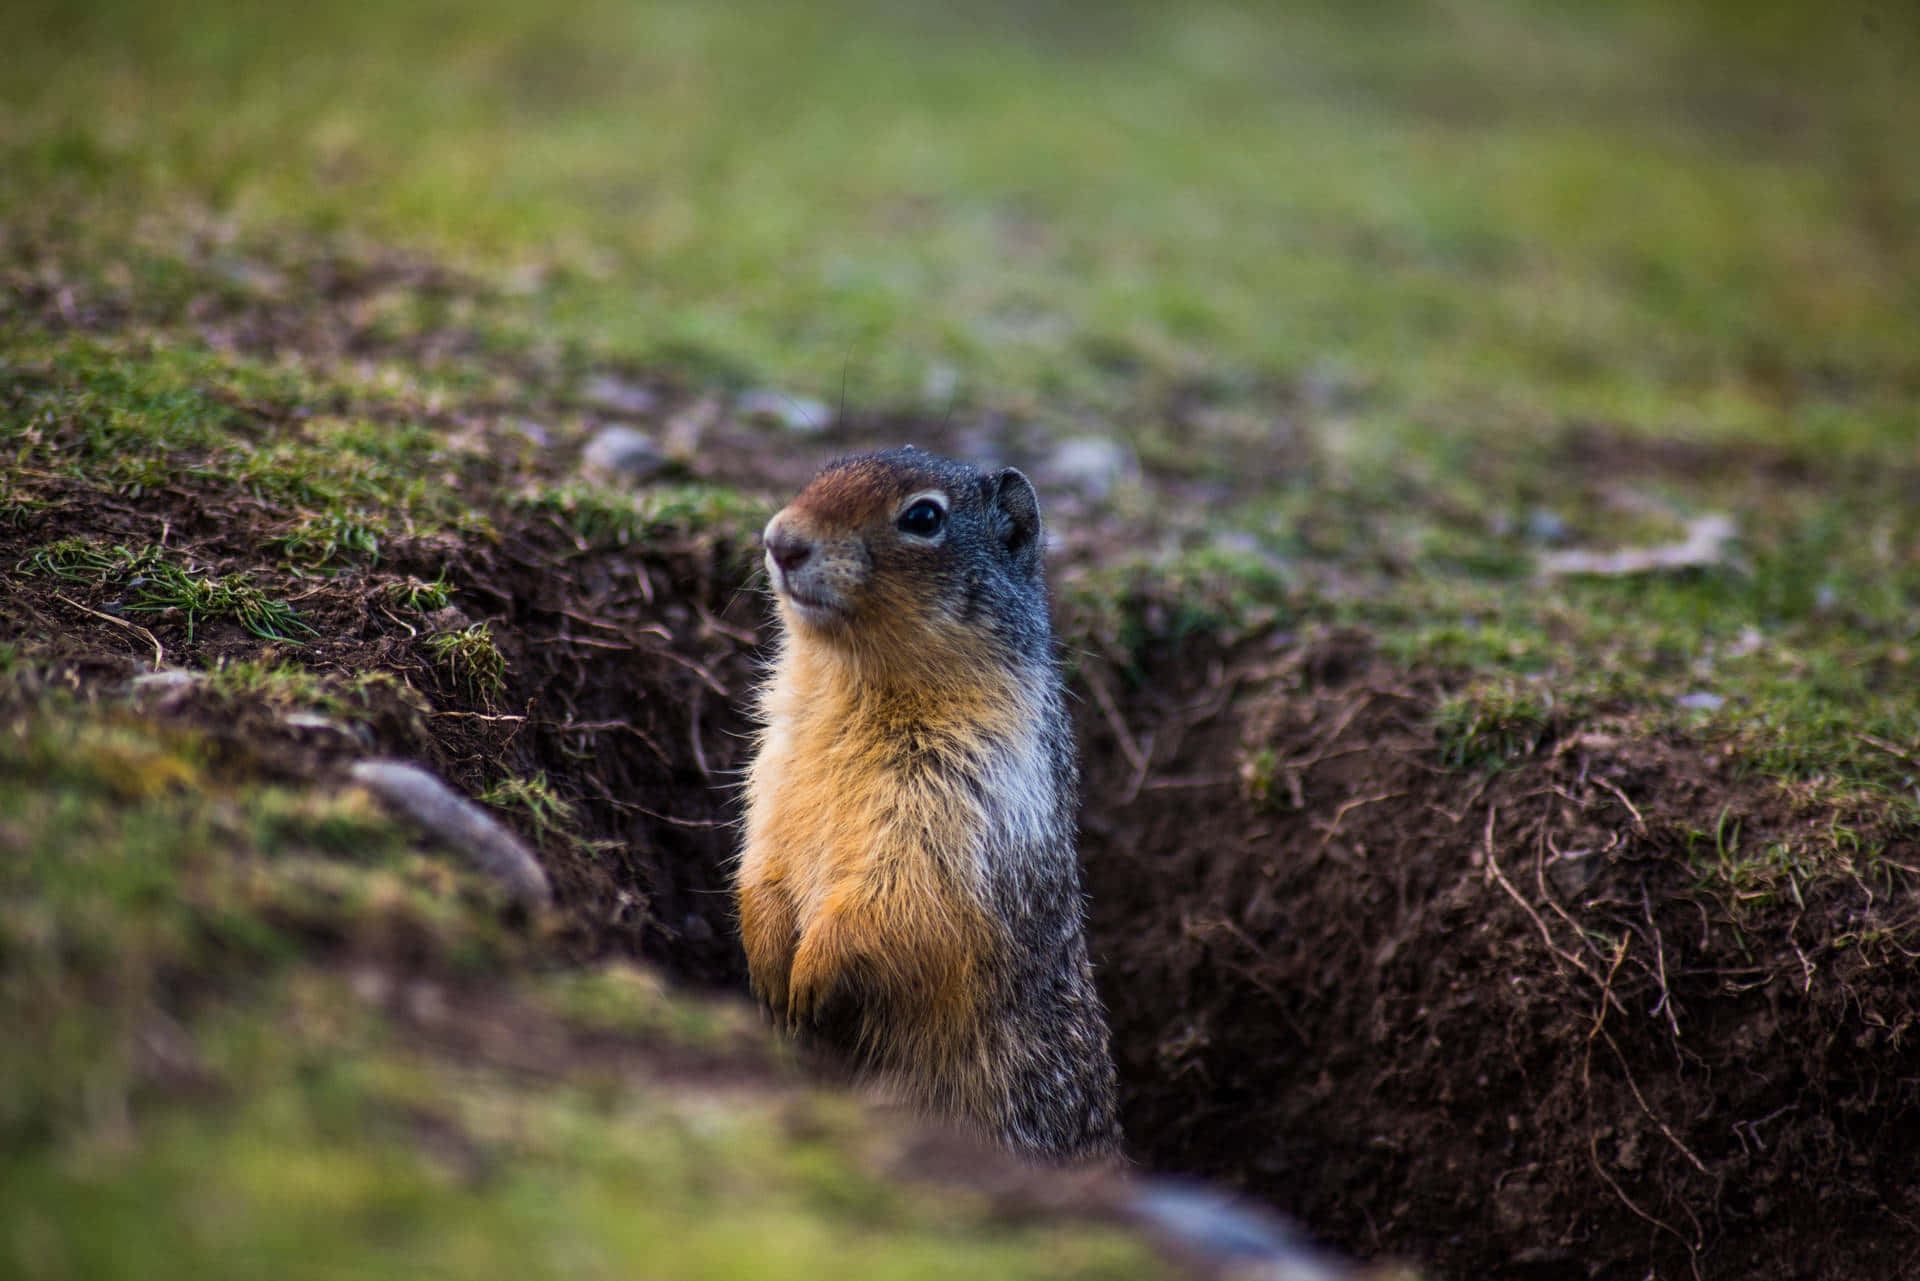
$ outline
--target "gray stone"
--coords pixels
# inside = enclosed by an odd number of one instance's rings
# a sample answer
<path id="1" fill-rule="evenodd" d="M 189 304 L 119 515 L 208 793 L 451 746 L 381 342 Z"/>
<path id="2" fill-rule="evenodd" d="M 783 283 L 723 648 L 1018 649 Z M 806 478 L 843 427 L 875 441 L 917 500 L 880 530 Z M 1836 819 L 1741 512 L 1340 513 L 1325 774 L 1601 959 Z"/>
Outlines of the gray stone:
<path id="1" fill-rule="evenodd" d="M 614 375 L 601 374 L 589 378 L 581 392 L 581 399 L 593 408 L 607 413 L 632 416 L 648 415 L 657 407 L 658 399 L 654 392 L 642 385 L 630 382 Z"/>
<path id="2" fill-rule="evenodd" d="M 1270 1281 L 1355 1281 L 1356 1273 L 1341 1260 L 1310 1245 L 1292 1223 L 1260 1205 L 1245 1201 L 1196 1181 L 1155 1176 L 1140 1180 L 1128 1197 L 1127 1207 L 1133 1219 L 1180 1253 L 1209 1263 L 1209 1273 Z"/>
<path id="3" fill-rule="evenodd" d="M 738 401 L 737 410 L 743 417 L 768 420 L 795 434 L 811 435 L 823 432 L 832 423 L 832 413 L 826 404 L 815 399 L 793 396 L 771 389 L 756 389 L 743 394 Z"/>
<path id="4" fill-rule="evenodd" d="M 544 908 L 552 902 L 551 889 L 544 871 L 530 849 L 514 834 L 471 801 L 458 794 L 427 771 L 408 762 L 389 760 L 363 760 L 350 768 L 350 777 L 376 795 L 391 809 L 412 820 L 439 841 L 467 856 L 478 868 L 504 888 L 512 898 L 532 909 Z"/>
<path id="5" fill-rule="evenodd" d="M 519 435 L 535 446 L 541 448 L 549 447 L 552 442 L 551 435 L 545 425 L 536 420 L 528 418 L 517 418 L 505 422 L 506 429 Z"/>
<path id="6" fill-rule="evenodd" d="M 1687 521 L 1685 539 L 1676 543 L 1603 552 L 1579 548 L 1542 554 L 1539 561 L 1541 571 L 1548 576 L 1571 574 L 1620 576 L 1715 567 L 1730 563 L 1727 548 L 1737 533 L 1733 517 L 1715 512 Z"/>
<path id="7" fill-rule="evenodd" d="M 165 669 L 136 676 L 131 683 L 133 688 L 140 691 L 157 690 L 168 692 L 197 685 L 204 679 L 203 673 L 182 669 Z"/>
<path id="8" fill-rule="evenodd" d="M 1565 540 L 1570 532 L 1567 522 L 1557 513 L 1548 508 L 1537 507 L 1528 512 L 1526 524 L 1529 537 L 1538 542 L 1557 544 Z"/>
<path id="9" fill-rule="evenodd" d="M 620 425 L 605 427 L 593 437 L 582 452 L 583 467 L 628 478 L 644 478 L 654 475 L 667 466 L 669 461 L 660 451 L 651 435 L 637 429 Z"/>
<path id="10" fill-rule="evenodd" d="M 1075 490 L 1095 500 L 1107 498 L 1121 483 L 1138 477 L 1138 464 L 1128 447 L 1108 438 L 1088 436 L 1071 438 L 1058 443 L 1046 461 L 1046 471 L 1056 483 Z"/>
<path id="11" fill-rule="evenodd" d="M 922 397 L 928 404 L 945 409 L 957 394 L 961 383 L 961 377 L 958 370 L 947 364 L 934 364 L 927 369 L 923 378 Z"/>
<path id="12" fill-rule="evenodd" d="M 1556 891 L 1565 897 L 1574 897 L 1584 891 L 1604 870 L 1605 860 L 1596 849 L 1565 850 L 1547 864 L 1546 873 Z"/>

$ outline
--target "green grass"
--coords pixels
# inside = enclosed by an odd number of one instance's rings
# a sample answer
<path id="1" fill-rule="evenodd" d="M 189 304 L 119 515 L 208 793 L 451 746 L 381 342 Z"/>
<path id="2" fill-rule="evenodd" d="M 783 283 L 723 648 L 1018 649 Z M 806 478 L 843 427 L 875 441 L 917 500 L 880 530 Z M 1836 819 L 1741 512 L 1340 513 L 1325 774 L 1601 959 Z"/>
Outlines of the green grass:
<path id="1" fill-rule="evenodd" d="M 759 504 L 730 489 L 707 485 L 675 485 L 651 487 L 639 494 L 580 480 L 557 485 L 533 487 L 516 496 L 514 504 L 524 510 L 551 514 L 587 545 L 623 548 L 669 532 L 711 531 L 744 543 L 754 537 L 770 513 Z"/>
<path id="2" fill-rule="evenodd" d="M 290 640 L 300 633 L 315 633 L 286 602 L 271 598 L 242 575 L 198 576 L 179 566 L 162 563 L 138 588 L 139 595 L 127 608 L 131 614 L 177 614 L 184 617 L 190 641 L 197 623 L 209 618 L 231 618 L 252 634 L 265 639 Z"/>
<path id="3" fill-rule="evenodd" d="M 364 515 L 340 514 L 301 519 L 284 532 L 271 536 L 265 544 L 294 565 L 310 569 L 320 569 L 338 564 L 360 562 L 375 564 L 378 560 L 381 540 L 377 521 Z"/>
<path id="4" fill-rule="evenodd" d="M 577 833 L 578 820 L 573 805 L 555 792 L 544 771 L 532 777 L 503 776 L 477 797 L 480 801 L 494 806 L 519 819 L 530 829 L 535 840 L 542 843 L 556 837 L 578 848 L 587 844 Z"/>
<path id="5" fill-rule="evenodd" d="M 797 1269 L 814 1276 L 1143 1278 L 1157 1272 L 1139 1248 L 1098 1227 L 1060 1231 L 995 1224 L 977 1207 L 955 1204 L 860 1167 L 827 1142 L 852 1120 L 827 1103 L 734 1091 L 703 1103 L 665 1092 L 613 1089 L 591 1080 L 530 1082 L 500 1063 L 432 1059 L 396 1039 L 374 1009 L 340 980 L 304 971 L 272 986 L 242 1017 L 217 1020 L 196 1043 L 201 1070 L 242 1099 L 213 1121 L 206 1110 L 162 1102 L 143 1111 L 136 1147 L 101 1124 L 90 1145 L 55 1154 L 10 1151 L 0 1162 L 10 1191 L 0 1250 L 11 1274 L 38 1279 L 73 1276 L 250 1277 L 269 1271 L 304 1278 L 416 1273 L 481 1278 L 641 1275 L 754 1278 Z M 817 1137 L 793 1139 L 788 1127 L 804 1125 Z"/>
<path id="6" fill-rule="evenodd" d="M 236 709 L 243 708 L 282 717 L 290 713 L 309 713 L 347 722 L 371 720 L 382 706 L 396 704 L 418 711 L 424 709 L 426 702 L 392 671 L 375 669 L 350 673 L 318 671 L 292 663 L 270 659 L 226 659 L 196 675 L 196 685 L 203 697 Z"/>
<path id="7" fill-rule="evenodd" d="M 13 336 L 4 357 L 10 403 L 0 438 L 19 477 L 65 477 L 105 487 L 131 498 L 165 488 L 272 504 L 287 516 L 274 544 L 291 560 L 311 560 L 316 552 L 368 552 L 381 524 L 460 528 L 472 519 L 461 500 L 459 470 L 467 457 L 422 423 L 375 421 L 338 412 L 342 403 L 364 413 L 425 418 L 442 389 L 430 380 L 400 380 L 366 387 L 347 368 L 316 372 L 213 352 L 192 339 L 130 338 L 104 339 L 31 333 Z"/>
<path id="8" fill-rule="evenodd" d="M 1441 762 L 1457 768 L 1496 769 L 1517 758 L 1530 757 L 1545 745 L 1557 722 L 1564 724 L 1565 718 L 1555 706 L 1552 692 L 1536 684 L 1530 687 L 1510 683 L 1496 687 L 1483 687 L 1442 700 L 1435 712 Z"/>
<path id="9" fill-rule="evenodd" d="M 299 956 L 303 929 L 421 912 L 457 938 L 484 926 L 435 896 L 404 889 L 406 853 L 391 825 L 365 803 L 280 792 L 270 787 L 226 789 L 208 771 L 208 746 L 191 731 L 165 729 L 54 702 L 37 714 L 11 719 L 0 739 L 0 824 L 9 850 L 0 887 L 0 952 L 8 958 L 0 998 L 8 1025 L 23 1030 L 0 1050 L 0 1129 L 17 1141 L 60 1134 L 84 1120 L 89 1086 L 124 1076 L 126 1049 L 100 1043 L 125 1034 L 125 1022 L 162 997 L 164 986 L 224 965 L 269 972 Z M 343 847 L 359 850 L 359 869 L 343 868 L 329 856 Z"/>
<path id="10" fill-rule="evenodd" d="M 443 576 L 429 582 L 410 576 L 405 579 L 391 582 L 387 587 L 387 595 L 393 605 L 417 613 L 433 613 L 451 604 L 452 590 Z"/>
<path id="11" fill-rule="evenodd" d="M 122 546 L 100 545 L 78 536 L 65 538 L 38 548 L 31 552 L 19 568 L 45 573 L 71 583 L 101 586 L 111 579 L 131 577 L 162 562 L 165 553 L 155 546 L 136 551 Z"/>
<path id="12" fill-rule="evenodd" d="M 507 664 L 492 635 L 489 624 L 482 622 L 453 631 L 436 633 L 426 636 L 425 642 L 435 661 L 455 683 L 464 686 L 474 698 L 489 702 L 505 690 Z"/>
<path id="13" fill-rule="evenodd" d="M 116 258 L 128 294 L 268 296 L 300 289 L 300 261 L 284 262 L 286 234 L 410 246 L 469 266 L 512 297 L 480 317 L 481 330 L 508 345 L 537 333 L 700 376 L 763 377 L 813 393 L 835 392 L 843 366 L 861 402 L 911 402 L 938 368 L 958 372 L 967 398 L 1049 413 L 1080 399 L 1150 422 L 1151 393 L 1189 382 L 1220 391 L 1306 381 L 1359 401 L 1368 427 L 1431 430 L 1598 415 L 1647 432 L 1806 438 L 1779 410 L 1781 386 L 1819 416 L 1864 405 L 1890 422 L 1863 438 L 1849 421 L 1830 433 L 1851 448 L 1894 450 L 1911 424 L 1913 244 L 1897 229 L 1916 196 L 1907 63 L 1915 32 L 1891 15 L 1869 32 L 1864 8 L 1816 17 L 1773 5 L 1765 23 L 1714 6 L 1373 6 L 1360 13 L 1109 5 L 1037 16 L 990 6 L 965 22 L 928 7 L 572 3 L 536 16 L 506 5 L 281 12 L 225 3 L 13 7 L 4 35 L 46 73 L 13 82 L 2 207 L 34 224 L 83 204 L 98 235 L 119 240 L 135 209 L 175 214 Z M 394 288 L 375 298 L 397 336 L 460 312 L 460 297 Z M 1793 127 L 1763 132 L 1769 109 Z"/>
<path id="14" fill-rule="evenodd" d="M 210 575 L 183 564 L 162 548 L 149 546 L 135 550 L 123 546 L 93 544 L 82 538 L 69 537 L 34 550 L 21 566 L 95 588 L 113 588 L 125 592 L 124 612 L 137 616 L 164 615 L 183 619 L 190 641 L 198 624 L 211 619 L 230 619 L 258 638 L 284 641 L 315 633 L 289 604 L 275 598 L 240 574 Z"/>

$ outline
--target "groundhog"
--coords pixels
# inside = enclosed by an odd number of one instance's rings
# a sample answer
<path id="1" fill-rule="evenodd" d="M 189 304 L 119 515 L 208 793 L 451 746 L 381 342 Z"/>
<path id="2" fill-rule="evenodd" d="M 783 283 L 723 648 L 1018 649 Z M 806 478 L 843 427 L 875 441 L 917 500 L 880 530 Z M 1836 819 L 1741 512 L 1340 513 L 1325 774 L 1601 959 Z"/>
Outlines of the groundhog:
<path id="1" fill-rule="evenodd" d="M 796 1034 L 840 1053 L 864 1079 L 931 1115 L 962 1122 L 1034 1161 L 1114 1157 L 1120 1142 L 1108 1029 L 1087 953 L 1075 842 L 1078 771 L 1048 614 L 1039 501 L 1030 480 L 1014 468 L 987 471 L 908 448 L 832 462 L 765 529 L 766 560 L 783 629 L 758 704 L 758 745 L 746 776 L 744 834 L 735 883 L 741 933 L 756 994 Z"/>

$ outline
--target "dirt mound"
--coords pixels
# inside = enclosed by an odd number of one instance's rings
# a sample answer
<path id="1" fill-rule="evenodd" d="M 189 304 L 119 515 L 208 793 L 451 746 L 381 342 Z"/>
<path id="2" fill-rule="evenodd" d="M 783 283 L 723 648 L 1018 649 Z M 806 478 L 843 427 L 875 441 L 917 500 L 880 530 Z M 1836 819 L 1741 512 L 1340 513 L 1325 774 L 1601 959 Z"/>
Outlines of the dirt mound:
<path id="1" fill-rule="evenodd" d="M 1354 636 L 1218 652 L 1201 643 L 1152 655 L 1128 682 L 1111 668 L 1090 669 L 1088 787 L 1084 846 L 1104 988 L 1113 1004 L 1129 1132 L 1147 1164 L 1211 1175 L 1270 1200 L 1354 1251 L 1410 1256 L 1448 1276 L 1898 1277 L 1920 1255 L 1920 965 L 1895 941 L 1916 924 L 1914 834 L 1891 834 L 1879 881 L 1763 884 L 1730 896 L 1716 866 L 1811 820 L 1786 793 L 1691 745 L 1545 725 L 1509 769 L 1449 769 L 1433 723 L 1441 681 L 1394 670 Z"/>

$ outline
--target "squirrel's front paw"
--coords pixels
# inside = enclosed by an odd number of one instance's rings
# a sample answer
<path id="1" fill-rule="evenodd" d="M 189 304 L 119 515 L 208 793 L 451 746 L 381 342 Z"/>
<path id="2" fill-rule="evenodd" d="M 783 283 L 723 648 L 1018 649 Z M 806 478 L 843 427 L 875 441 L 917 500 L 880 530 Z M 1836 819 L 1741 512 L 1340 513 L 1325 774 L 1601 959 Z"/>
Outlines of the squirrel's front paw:
<path id="1" fill-rule="evenodd" d="M 753 992 L 765 1009 L 777 1018 L 784 1018 L 791 990 L 785 973 L 763 973 L 755 971 L 750 974 Z"/>
<path id="2" fill-rule="evenodd" d="M 850 958 L 841 945 L 838 932 L 831 925 L 821 924 L 808 931 L 796 952 L 786 987 L 785 1015 L 789 1028 L 795 1031 L 817 1025 L 850 996 Z"/>
<path id="3" fill-rule="evenodd" d="M 790 1031 L 797 1033 L 820 1022 L 830 1008 L 840 1003 L 839 999 L 845 992 L 846 986 L 840 975 L 824 972 L 815 972 L 802 977 L 796 968 L 794 980 L 788 985 L 785 1012 L 786 1023 Z"/>

